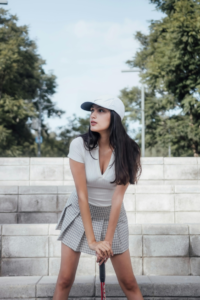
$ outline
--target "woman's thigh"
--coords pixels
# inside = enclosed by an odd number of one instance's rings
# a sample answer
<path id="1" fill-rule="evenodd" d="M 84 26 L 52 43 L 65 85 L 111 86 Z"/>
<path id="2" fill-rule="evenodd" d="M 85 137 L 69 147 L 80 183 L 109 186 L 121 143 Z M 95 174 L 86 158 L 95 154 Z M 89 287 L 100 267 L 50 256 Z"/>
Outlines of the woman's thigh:
<path id="1" fill-rule="evenodd" d="M 76 274 L 76 272 L 78 265 L 81 252 L 77 252 L 72 249 L 63 243 L 61 241 L 61 260 L 60 267 L 59 278 L 64 280 L 68 281 L 72 280 L 73 281 Z"/>
<path id="2" fill-rule="evenodd" d="M 126 250 L 126 251 L 120 254 L 117 254 L 112 257 L 112 255 L 110 258 L 117 277 L 120 284 L 121 285 L 133 285 L 133 284 L 137 285 L 137 283 L 134 275 L 132 266 L 131 261 L 129 249 Z"/>

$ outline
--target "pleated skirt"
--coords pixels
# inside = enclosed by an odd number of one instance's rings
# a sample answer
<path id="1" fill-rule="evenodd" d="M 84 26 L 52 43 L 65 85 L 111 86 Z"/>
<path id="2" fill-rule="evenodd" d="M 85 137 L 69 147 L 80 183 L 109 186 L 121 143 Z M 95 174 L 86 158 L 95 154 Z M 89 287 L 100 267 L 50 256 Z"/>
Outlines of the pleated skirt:
<path id="1" fill-rule="evenodd" d="M 57 224 L 55 230 L 60 230 L 60 233 L 57 239 L 61 241 L 66 245 L 75 251 L 85 253 L 96 256 L 96 252 L 89 248 L 80 211 L 76 189 L 74 189 L 70 195 L 65 206 L 62 211 Z M 128 221 L 125 208 L 124 207 L 124 203 L 122 202 L 120 213 L 114 235 L 112 243 L 112 249 L 114 254 L 124 253 L 129 247 L 129 234 Z M 93 229 L 96 241 L 104 241 L 109 221 L 109 217 L 111 209 L 111 206 L 95 206 L 89 203 Z"/>

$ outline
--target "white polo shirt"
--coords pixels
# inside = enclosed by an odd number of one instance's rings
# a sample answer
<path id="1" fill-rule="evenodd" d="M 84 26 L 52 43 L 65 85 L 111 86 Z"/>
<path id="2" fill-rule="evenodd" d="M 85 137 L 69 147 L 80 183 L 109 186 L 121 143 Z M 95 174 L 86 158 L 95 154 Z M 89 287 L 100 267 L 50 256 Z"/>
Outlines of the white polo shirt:
<path id="1" fill-rule="evenodd" d="M 74 160 L 85 164 L 86 179 L 87 183 L 88 195 L 88 202 L 93 205 L 98 206 L 111 206 L 112 196 L 116 186 L 116 184 L 112 184 L 109 182 L 115 180 L 115 163 L 111 168 L 110 166 L 114 160 L 114 152 L 113 150 L 109 164 L 107 168 L 102 175 L 99 162 L 99 145 L 94 149 L 90 152 L 84 148 L 84 142 L 82 137 L 78 137 L 73 139 L 70 144 L 68 157 Z M 92 155 L 95 159 L 90 156 Z"/>

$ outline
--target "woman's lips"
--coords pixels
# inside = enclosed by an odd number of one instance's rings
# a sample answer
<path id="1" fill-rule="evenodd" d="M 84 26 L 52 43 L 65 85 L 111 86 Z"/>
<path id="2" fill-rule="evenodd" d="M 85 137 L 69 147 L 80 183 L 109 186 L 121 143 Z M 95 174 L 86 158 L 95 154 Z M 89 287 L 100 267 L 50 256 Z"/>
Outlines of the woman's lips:
<path id="1" fill-rule="evenodd" d="M 91 122 L 91 125 L 96 125 L 98 123 L 95 122 Z"/>

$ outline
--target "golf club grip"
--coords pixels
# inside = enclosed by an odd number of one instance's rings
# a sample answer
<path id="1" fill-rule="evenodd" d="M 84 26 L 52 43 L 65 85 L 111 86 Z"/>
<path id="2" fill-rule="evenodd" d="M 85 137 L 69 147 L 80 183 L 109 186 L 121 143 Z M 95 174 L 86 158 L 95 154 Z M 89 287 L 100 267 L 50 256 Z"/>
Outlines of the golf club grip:
<path id="1" fill-rule="evenodd" d="M 105 282 L 105 263 L 104 262 L 100 265 L 99 266 L 99 270 L 100 282 Z"/>

